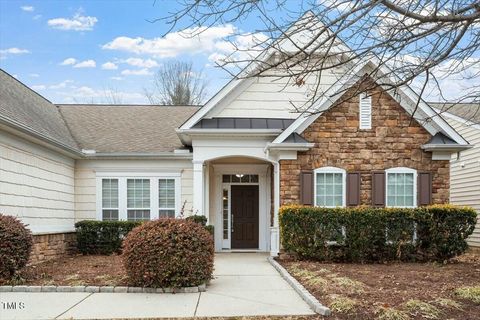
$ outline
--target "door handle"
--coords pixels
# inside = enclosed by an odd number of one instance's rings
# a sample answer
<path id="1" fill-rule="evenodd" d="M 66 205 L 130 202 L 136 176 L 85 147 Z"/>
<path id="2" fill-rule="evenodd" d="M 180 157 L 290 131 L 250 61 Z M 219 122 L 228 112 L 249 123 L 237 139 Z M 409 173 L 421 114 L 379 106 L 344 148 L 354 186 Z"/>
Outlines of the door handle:
<path id="1" fill-rule="evenodd" d="M 234 226 L 233 228 L 234 224 L 234 216 L 235 215 L 231 214 L 231 233 L 235 232 L 234 231 Z"/>

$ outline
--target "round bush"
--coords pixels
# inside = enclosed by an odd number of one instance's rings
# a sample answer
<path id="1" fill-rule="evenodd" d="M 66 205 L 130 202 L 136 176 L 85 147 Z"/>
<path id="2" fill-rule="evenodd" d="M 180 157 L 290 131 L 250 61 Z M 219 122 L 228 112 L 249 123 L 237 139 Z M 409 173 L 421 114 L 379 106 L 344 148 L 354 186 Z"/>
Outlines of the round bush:
<path id="1" fill-rule="evenodd" d="M 0 279 L 11 279 L 13 275 L 27 264 L 30 254 L 33 242 L 31 233 L 20 220 L 14 217 L 0 214 Z"/>
<path id="2" fill-rule="evenodd" d="M 129 233 L 124 241 L 122 258 L 129 280 L 130 285 L 146 287 L 182 287 L 197 286 L 211 279 L 213 271 L 214 249 L 213 238 L 204 227 L 195 222 L 183 219 L 160 219 L 153 221 L 147 222 L 135 228 Z"/>

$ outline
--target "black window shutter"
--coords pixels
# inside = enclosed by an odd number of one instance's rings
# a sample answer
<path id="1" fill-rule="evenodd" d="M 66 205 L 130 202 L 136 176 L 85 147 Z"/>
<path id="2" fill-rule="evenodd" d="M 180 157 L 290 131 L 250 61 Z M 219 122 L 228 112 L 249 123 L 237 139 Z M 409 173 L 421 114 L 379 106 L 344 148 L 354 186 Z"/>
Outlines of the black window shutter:
<path id="1" fill-rule="evenodd" d="M 429 172 L 419 172 L 418 175 L 418 181 L 417 185 L 418 193 L 417 191 L 418 200 L 418 204 L 419 206 L 423 206 L 428 205 L 432 203 L 432 174 Z"/>
<path id="2" fill-rule="evenodd" d="M 371 193 L 372 201 L 372 206 L 375 207 L 384 207 L 386 202 L 385 195 L 385 187 L 386 189 L 385 180 L 385 172 L 383 171 L 375 171 L 377 172 L 372 172 L 372 195 Z"/>
<path id="3" fill-rule="evenodd" d="M 313 172 L 311 171 L 304 171 L 306 172 L 301 172 L 300 181 L 300 198 L 301 204 L 310 206 L 313 205 L 314 190 L 313 189 Z"/>
<path id="4" fill-rule="evenodd" d="M 360 192 L 361 176 L 360 172 L 349 172 L 348 174 L 347 172 L 346 183 L 346 205 L 349 206 L 356 206 L 360 205 Z"/>

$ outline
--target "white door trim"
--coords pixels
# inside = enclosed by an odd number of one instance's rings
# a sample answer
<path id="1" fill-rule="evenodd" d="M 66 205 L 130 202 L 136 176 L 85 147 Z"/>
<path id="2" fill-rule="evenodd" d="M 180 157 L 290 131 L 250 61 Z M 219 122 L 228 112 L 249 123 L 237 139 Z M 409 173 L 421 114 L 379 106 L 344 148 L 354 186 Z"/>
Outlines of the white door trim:
<path id="1" fill-rule="evenodd" d="M 271 200 L 270 180 L 268 176 L 269 169 L 269 164 L 216 164 L 212 165 L 214 172 L 214 178 L 215 182 L 213 196 L 215 197 L 214 201 L 215 223 L 215 251 L 231 250 L 231 212 L 230 208 L 231 202 L 231 185 L 259 185 L 259 251 L 269 251 L 270 245 L 270 222 Z M 259 178 L 258 183 L 222 183 L 222 175 L 227 174 L 239 174 L 258 174 Z M 224 186 L 228 186 L 229 194 L 229 239 L 224 242 L 223 235 L 223 207 L 222 202 Z"/>

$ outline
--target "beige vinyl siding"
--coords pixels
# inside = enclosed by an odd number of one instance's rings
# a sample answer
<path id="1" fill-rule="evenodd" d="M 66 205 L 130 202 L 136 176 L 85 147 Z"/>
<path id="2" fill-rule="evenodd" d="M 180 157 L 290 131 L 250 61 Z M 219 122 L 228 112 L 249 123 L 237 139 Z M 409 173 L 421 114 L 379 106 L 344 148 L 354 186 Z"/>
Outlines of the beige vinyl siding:
<path id="1" fill-rule="evenodd" d="M 75 171 L 75 221 L 88 220 L 93 220 L 97 218 L 96 200 L 97 195 L 96 184 L 96 172 L 132 172 L 152 172 L 152 175 L 156 175 L 156 172 L 181 172 L 181 205 L 185 204 L 185 208 L 187 212 L 191 210 L 193 202 L 193 166 L 191 160 L 77 160 Z"/>
<path id="2" fill-rule="evenodd" d="M 74 160 L 51 150 L 15 136 L 4 131 L 0 131 L 0 213 L 19 217 L 35 233 L 47 233 L 71 231 L 74 229 Z"/>
<path id="3" fill-rule="evenodd" d="M 450 199 L 451 203 L 461 205 L 467 205 L 472 207 L 480 213 L 480 126 L 468 125 L 463 122 L 455 120 L 449 117 L 445 117 L 448 121 L 469 143 L 475 145 L 471 150 L 461 151 L 460 158 L 451 161 Z M 476 229 L 469 239 L 469 243 L 473 246 L 480 246 L 480 218 L 479 218 Z"/>
<path id="4" fill-rule="evenodd" d="M 220 104 L 218 109 L 216 108 L 210 113 L 206 117 L 242 117 L 271 118 L 288 118 L 293 119 L 297 118 L 299 114 L 295 112 L 295 107 L 300 108 L 310 105 L 311 101 L 309 100 L 315 91 L 318 97 L 343 75 L 340 68 L 333 70 L 325 70 L 323 73 L 320 86 L 316 87 L 316 80 L 314 76 L 307 77 L 305 84 L 300 86 L 294 84 L 291 80 L 286 77 L 279 77 L 277 72 L 272 72 L 272 77 L 262 77 L 254 79 L 248 79 L 252 82 L 243 92 L 239 92 L 237 96 L 231 101 L 225 102 L 225 105 Z M 231 94 L 235 95 L 235 91 Z"/>

